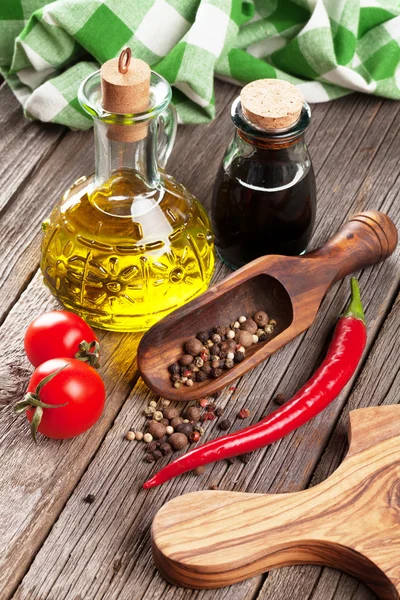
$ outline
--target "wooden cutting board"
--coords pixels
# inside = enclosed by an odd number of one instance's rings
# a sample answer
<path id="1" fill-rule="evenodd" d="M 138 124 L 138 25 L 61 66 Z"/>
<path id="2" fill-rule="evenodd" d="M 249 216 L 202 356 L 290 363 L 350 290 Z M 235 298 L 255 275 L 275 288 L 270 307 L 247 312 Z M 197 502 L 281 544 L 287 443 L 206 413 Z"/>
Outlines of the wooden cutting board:
<path id="1" fill-rule="evenodd" d="M 253 494 L 224 491 L 200 491 L 175 498 L 158 511 L 154 519 L 152 529 L 152 543 L 154 560 L 162 576 L 173 584 L 193 588 L 213 588 L 227 586 L 276 567 L 310 563 L 334 567 L 350 573 L 371 587 L 378 597 L 385 600 L 400 600 L 400 405 L 360 409 L 350 412 L 350 446 L 347 456 L 337 471 L 321 484 L 297 493 L 274 495 Z"/>

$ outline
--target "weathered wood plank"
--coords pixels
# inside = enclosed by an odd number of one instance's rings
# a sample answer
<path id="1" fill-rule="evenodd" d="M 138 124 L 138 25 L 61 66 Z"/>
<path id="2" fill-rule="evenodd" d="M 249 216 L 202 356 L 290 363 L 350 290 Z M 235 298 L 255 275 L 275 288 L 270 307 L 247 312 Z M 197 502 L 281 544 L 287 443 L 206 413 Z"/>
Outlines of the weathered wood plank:
<path id="1" fill-rule="evenodd" d="M 156 509 L 171 496 L 221 480 L 221 486 L 231 489 L 252 489 L 252 478 L 258 491 L 284 487 L 295 489 L 306 485 L 331 430 L 331 424 L 322 420 L 287 442 L 290 447 L 297 446 L 297 452 L 289 456 L 282 470 L 281 466 L 288 449 L 287 445 L 260 454 L 245 468 L 239 463 L 228 468 L 225 464 L 216 465 L 202 480 L 187 477 L 185 483 L 173 482 L 150 496 L 138 490 L 138 485 L 152 469 L 141 462 L 143 447 L 125 442 L 122 434 L 133 424 L 140 426 L 144 421 L 137 408 L 145 405 L 149 392 L 139 383 L 132 392 L 95 458 L 67 505 L 15 596 L 19 598 L 97 598 L 190 598 L 248 598 L 253 598 L 259 582 L 252 580 L 229 590 L 215 592 L 187 592 L 167 586 L 154 572 L 149 553 L 148 524 Z M 281 352 L 241 381 L 237 390 L 233 394 L 228 391 L 221 397 L 221 404 L 227 403 L 233 416 L 245 402 L 254 410 L 254 421 L 263 414 L 266 406 L 273 408 L 265 400 L 282 384 L 289 393 L 297 387 L 313 368 L 323 349 L 328 332 L 348 295 L 347 286 L 339 286 L 328 295 L 314 330 Z M 212 165 L 206 177 L 204 166 L 212 163 L 214 142 L 222 154 L 231 132 L 231 125 L 224 115 L 222 128 L 206 136 L 204 128 L 192 128 L 178 139 L 177 153 L 182 161 L 172 171 L 201 197 L 211 189 L 216 163 Z M 350 171 L 362 160 L 348 204 L 331 202 L 330 194 L 322 210 L 329 217 L 321 219 L 315 237 L 318 241 L 334 230 L 344 219 L 346 212 L 354 212 L 357 186 L 362 184 L 370 163 L 356 153 L 352 156 L 347 139 L 327 137 L 323 119 L 312 140 L 312 151 L 320 162 L 321 182 L 328 164 L 345 156 L 340 165 L 342 172 Z M 359 148 L 364 136 L 378 146 L 385 139 L 384 151 L 395 144 L 395 131 L 390 138 L 388 115 L 377 113 L 373 100 L 358 97 L 364 116 L 358 127 Z M 379 283 L 379 292 L 368 304 L 367 312 L 372 318 L 377 308 L 384 312 L 373 322 L 372 332 L 376 333 L 396 284 L 388 264 L 364 273 L 362 283 L 368 285 L 368 274 L 376 273 L 366 291 L 370 297 Z M 381 206 L 385 195 L 394 200 L 393 181 L 388 172 L 382 172 L 376 204 L 366 199 L 363 208 Z M 193 161 L 191 174 L 178 151 L 200 147 L 205 149 Z M 353 104 L 346 98 L 337 114 L 337 123 L 347 125 L 344 116 Z M 87 493 L 95 493 L 97 501 L 89 506 L 81 501 Z M 340 102 L 321 108 L 331 127 L 329 106 L 338 107 Z M 281 379 L 293 359 L 291 375 Z M 333 183 L 337 182 L 337 170 L 329 176 Z M 377 152 L 377 158 L 383 166 L 382 152 Z M 18 561 L 18 552 L 14 552 L 14 560 Z M 314 450 L 309 439 L 315 440 Z M 261 459 L 263 475 L 260 479 Z M 283 470 L 282 479 L 277 478 Z"/>
<path id="2" fill-rule="evenodd" d="M 149 546 L 149 525 L 156 510 L 168 499 L 180 493 L 209 486 L 215 480 L 225 489 L 268 491 L 287 491 L 306 485 L 340 408 L 340 404 L 292 436 L 255 457 L 245 468 L 239 462 L 229 467 L 225 463 L 217 464 L 200 480 L 190 476 L 172 482 L 148 494 L 138 487 L 153 469 L 142 462 L 143 448 L 140 444 L 129 444 L 124 439 L 124 433 L 131 426 L 138 427 L 143 425 L 143 417 L 140 413 L 152 395 L 139 381 L 121 411 L 104 443 L 79 484 L 38 555 L 14 598 L 19 600 L 27 598 L 34 600 L 48 598 L 56 600 L 63 598 L 66 589 L 73 590 L 77 597 L 119 599 L 134 597 L 149 599 L 154 596 L 168 599 L 209 598 L 217 599 L 225 597 L 226 591 L 195 592 L 180 590 L 167 585 L 154 573 Z M 315 343 L 313 360 L 318 359 L 323 343 L 349 292 L 342 286 L 332 292 L 322 308 L 316 331 L 304 342 L 295 356 L 289 346 L 264 365 L 242 379 L 230 402 L 228 391 L 221 398 L 221 404 L 227 404 L 232 417 L 245 404 L 253 409 L 256 421 L 263 413 L 263 396 L 271 397 L 282 374 L 286 372 L 292 360 L 296 361 L 296 373 L 288 375 L 287 384 L 297 387 L 305 363 L 311 366 L 312 361 L 301 352 Z M 367 305 L 367 316 L 373 317 L 381 299 L 373 297 L 374 286 L 368 287 L 368 273 L 364 273 L 362 281 L 363 294 L 371 298 Z M 251 591 L 252 581 L 233 587 L 229 595 L 242 600 Z M 97 501 L 88 508 L 82 502 L 87 493 L 94 493 Z M 381 323 L 376 318 L 374 333 Z M 388 262 L 380 268 L 388 269 Z M 387 277 L 383 272 L 382 281 Z M 342 394 L 342 404 L 346 397 Z"/>
<path id="3" fill-rule="evenodd" d="M 66 130 L 59 125 L 42 124 L 24 119 L 22 115 L 22 108 L 5 82 L 0 88 L 0 124 L 1 128 L 0 147 L 0 170 L 2 182 L 0 196 L 0 212 L 4 208 L 16 191 L 20 189 L 26 180 L 39 165 L 44 162 L 59 142 Z"/>
<path id="4" fill-rule="evenodd" d="M 24 221 L 21 227 L 15 223 L 13 231 L 30 235 L 29 242 L 21 234 L 20 243 L 11 247 L 5 242 L 3 246 L 9 262 L 15 261 L 19 269 L 15 276 L 10 270 L 11 281 L 4 281 L 4 288 L 9 291 L 8 303 L 5 307 L 4 316 L 20 292 L 19 285 L 26 285 L 28 276 L 34 278 L 9 312 L 0 330 L 0 404 L 1 410 L 0 439 L 8 439 L 0 452 L 1 475 L 0 480 L 1 500 L 0 514 L 1 564 L 0 583 L 1 597 L 8 595 L 21 577 L 103 438 L 137 377 L 135 357 L 137 344 L 140 336 L 102 333 L 102 373 L 105 379 L 108 395 L 107 408 L 100 422 L 87 434 L 74 441 L 58 442 L 47 441 L 33 450 L 24 419 L 16 420 L 12 414 L 10 405 L 25 391 L 31 368 L 23 353 L 23 334 L 28 323 L 37 314 L 58 305 L 42 285 L 40 275 L 36 270 L 39 260 L 39 234 L 32 225 L 42 219 L 66 186 L 84 170 L 90 171 L 92 163 L 92 145 L 88 134 L 70 133 L 61 143 L 55 154 L 40 168 L 15 202 L 10 213 L 5 215 L 1 224 L 4 232 L 18 209 L 22 210 Z M 48 196 L 43 206 L 38 203 L 29 211 L 24 209 L 30 190 L 39 190 L 40 184 L 57 168 L 61 173 L 61 163 L 65 170 L 60 180 L 52 179 L 47 189 Z M 26 455 L 35 453 L 35 461 L 26 461 Z M 16 448 L 11 459 L 9 453 L 9 445 Z M 16 504 L 20 509 L 15 513 Z"/>
<path id="5" fill-rule="evenodd" d="M 335 471 L 343 459 L 347 450 L 348 412 L 355 409 L 370 406 L 395 404 L 399 402 L 398 393 L 400 385 L 400 367 L 398 358 L 400 354 L 400 339 L 399 335 L 400 321 L 400 294 L 392 310 L 389 315 L 369 356 L 366 364 L 356 384 L 347 406 L 343 411 L 328 445 L 317 468 L 311 483 L 315 485 L 324 480 Z M 271 597 L 280 599 L 279 590 L 288 585 L 292 586 L 295 579 L 302 592 L 310 586 L 318 592 L 310 596 L 306 594 L 299 596 L 299 600 L 320 598 L 324 600 L 330 598 L 327 591 L 333 588 L 337 589 L 334 598 L 350 598 L 350 594 L 346 595 L 349 587 L 356 591 L 358 584 L 350 577 L 330 569 L 322 569 L 318 567 L 310 567 L 303 570 L 296 568 L 284 569 L 270 573 L 264 584 L 258 599 L 263 600 Z M 375 597 L 371 592 L 364 588 L 359 597 L 367 599 Z"/>

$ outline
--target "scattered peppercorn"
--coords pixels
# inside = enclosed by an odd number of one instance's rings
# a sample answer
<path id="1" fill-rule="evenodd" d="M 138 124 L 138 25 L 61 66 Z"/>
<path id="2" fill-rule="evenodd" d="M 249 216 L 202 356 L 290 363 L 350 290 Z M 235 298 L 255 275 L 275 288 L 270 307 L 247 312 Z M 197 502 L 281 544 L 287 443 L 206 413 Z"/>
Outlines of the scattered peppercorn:
<path id="1" fill-rule="evenodd" d="M 199 476 L 203 474 L 204 474 L 205 470 L 206 470 L 205 466 L 198 466 L 200 467 L 195 467 L 197 468 L 193 470 L 194 475 Z"/>
<path id="2" fill-rule="evenodd" d="M 190 435 L 190 440 L 194 443 L 198 442 L 199 441 L 201 436 L 199 431 L 195 430 Z"/>
<path id="3" fill-rule="evenodd" d="M 125 436 L 125 437 L 128 441 L 132 441 L 135 440 L 136 436 L 134 432 L 132 431 L 128 431 Z"/>
<path id="4" fill-rule="evenodd" d="M 250 415 L 250 410 L 248 409 L 242 409 L 238 414 L 238 418 L 243 419 L 245 419 L 249 417 Z"/>
<path id="5" fill-rule="evenodd" d="M 95 495 L 91 494 L 88 494 L 84 499 L 85 502 L 89 504 L 92 504 L 95 500 Z"/>
<path id="6" fill-rule="evenodd" d="M 154 459 L 159 460 L 163 456 L 162 452 L 158 449 L 153 452 Z"/>
<path id="7" fill-rule="evenodd" d="M 198 420 L 200 416 L 201 412 L 199 408 L 195 406 L 189 406 L 185 411 L 185 417 L 186 417 L 191 421 L 198 421 Z"/>
<path id="8" fill-rule="evenodd" d="M 247 464 L 251 459 L 251 453 L 245 453 L 247 454 L 243 454 L 239 457 L 241 462 L 245 464 Z"/>
<path id="9" fill-rule="evenodd" d="M 273 400 L 276 404 L 281 405 L 283 405 L 284 404 L 286 400 L 286 396 L 282 393 L 280 393 L 276 395 Z"/>
<path id="10" fill-rule="evenodd" d="M 153 419 L 156 421 L 161 421 L 164 417 L 163 413 L 160 411 L 155 411 L 155 413 L 153 415 Z"/>
<path id="11" fill-rule="evenodd" d="M 229 429 L 231 425 L 231 423 L 227 420 L 222 420 L 218 423 L 218 427 L 222 430 L 224 431 Z"/>
<path id="12" fill-rule="evenodd" d="M 173 433 L 168 439 L 168 441 L 171 446 L 174 450 L 180 450 L 184 448 L 188 443 L 188 439 L 185 434 L 179 433 Z"/>
<path id="13" fill-rule="evenodd" d="M 212 412 L 214 412 L 216 408 L 216 404 L 214 403 L 208 403 L 206 406 L 206 410 Z"/>
<path id="14" fill-rule="evenodd" d="M 149 463 L 152 463 L 156 461 L 155 456 L 151 453 L 146 453 L 144 457 L 144 460 Z"/>
<path id="15" fill-rule="evenodd" d="M 149 406 L 145 408 L 144 412 L 146 416 L 151 416 L 151 418 L 156 411 L 157 410 L 153 407 Z"/>
<path id="16" fill-rule="evenodd" d="M 167 408 L 163 411 L 164 417 L 165 418 L 171 421 L 173 419 L 179 416 L 179 411 L 177 408 L 173 407 L 165 407 Z"/>
<path id="17" fill-rule="evenodd" d="M 183 434 L 187 437 L 189 437 L 193 431 L 193 425 L 189 423 L 182 423 L 177 427 L 176 432 L 179 433 Z"/>
<path id="18" fill-rule="evenodd" d="M 171 445 L 167 442 L 163 442 L 160 446 L 159 449 L 163 456 L 170 454 L 171 452 L 172 454 L 172 449 Z"/>
<path id="19" fill-rule="evenodd" d="M 215 400 L 219 398 L 220 397 L 222 393 L 221 390 L 216 391 L 213 395 L 212 393 L 212 396 Z"/>
<path id="20" fill-rule="evenodd" d="M 208 400 L 205 398 L 203 398 L 198 401 L 200 406 L 204 408 L 208 405 Z"/>
<path id="21" fill-rule="evenodd" d="M 135 438 L 138 442 L 139 441 L 143 440 L 143 433 L 139 431 L 135 432 Z"/>
<path id="22" fill-rule="evenodd" d="M 218 485 L 214 483 L 210 486 L 210 490 L 218 490 Z"/>
<path id="23" fill-rule="evenodd" d="M 214 412 L 217 417 L 221 417 L 222 416 L 224 412 L 223 408 L 219 407 L 217 407 Z"/>
<path id="24" fill-rule="evenodd" d="M 174 417 L 170 422 L 170 424 L 175 430 L 182 422 L 183 424 L 183 418 L 179 416 L 178 417 Z"/>
<path id="25" fill-rule="evenodd" d="M 166 433 L 166 426 L 160 423 L 161 422 L 152 421 L 150 424 L 148 431 L 152 436 L 155 439 L 161 439 Z"/>
<path id="26" fill-rule="evenodd" d="M 146 433 L 145 435 L 144 433 L 143 440 L 145 443 L 149 443 L 153 441 L 153 438 L 151 434 L 150 433 Z"/>
<path id="27" fill-rule="evenodd" d="M 154 441 L 153 441 L 149 443 L 148 443 L 146 447 L 146 452 L 153 452 L 157 449 L 158 445 L 158 443 Z"/>

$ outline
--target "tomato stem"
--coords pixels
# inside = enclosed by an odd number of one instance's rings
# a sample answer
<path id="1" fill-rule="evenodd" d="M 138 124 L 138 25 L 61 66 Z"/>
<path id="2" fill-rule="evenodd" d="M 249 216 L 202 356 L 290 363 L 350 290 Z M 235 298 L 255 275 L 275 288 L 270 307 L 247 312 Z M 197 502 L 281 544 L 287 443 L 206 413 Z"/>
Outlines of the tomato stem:
<path id="1" fill-rule="evenodd" d="M 99 356 L 100 358 L 100 345 L 98 341 L 94 340 L 89 343 L 84 340 L 79 344 L 79 351 L 75 354 L 75 358 L 80 361 L 87 362 L 91 366 L 96 369 L 100 368 Z"/>
<path id="2" fill-rule="evenodd" d="M 29 409 L 35 409 L 31 423 L 31 431 L 32 437 L 35 443 L 37 442 L 36 437 L 37 431 L 43 415 L 43 408 L 59 408 L 67 405 L 68 403 L 55 405 L 42 402 L 40 398 L 40 393 L 43 387 L 64 369 L 69 365 L 65 365 L 58 369 L 40 381 L 34 393 L 30 392 L 26 393 L 23 400 L 16 403 L 14 407 L 14 412 L 19 415 Z"/>

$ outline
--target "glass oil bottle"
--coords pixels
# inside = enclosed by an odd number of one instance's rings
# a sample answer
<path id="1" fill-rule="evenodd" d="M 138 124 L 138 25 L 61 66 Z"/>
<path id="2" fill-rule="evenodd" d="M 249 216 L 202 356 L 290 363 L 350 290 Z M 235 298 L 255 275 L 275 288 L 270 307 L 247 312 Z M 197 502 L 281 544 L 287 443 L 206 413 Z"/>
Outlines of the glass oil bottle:
<path id="1" fill-rule="evenodd" d="M 266 79 L 253 82 L 243 89 L 240 97 L 235 100 L 232 106 L 231 116 L 236 129 L 234 137 L 225 154 L 215 182 L 212 204 L 212 222 L 218 254 L 225 263 L 235 269 L 261 256 L 269 254 L 298 255 L 305 251 L 313 230 L 316 208 L 316 196 L 315 179 L 311 161 L 304 139 L 304 135 L 311 118 L 310 108 L 296 87 L 284 81 Z"/>
<path id="2" fill-rule="evenodd" d="M 176 131 L 176 117 L 171 101 L 171 90 L 168 83 L 141 61 L 131 58 L 129 51 L 124 51 L 119 58 L 106 62 L 101 71 L 89 76 L 81 86 L 79 97 L 81 105 L 94 118 L 95 148 L 95 174 L 78 180 L 68 189 L 48 220 L 43 223 L 44 236 L 42 246 L 41 268 L 46 285 L 65 307 L 77 313 L 93 326 L 116 331 L 141 331 L 147 329 L 161 318 L 206 290 L 214 270 L 214 244 L 209 219 L 198 200 L 182 185 L 163 170 L 173 145 Z"/>

